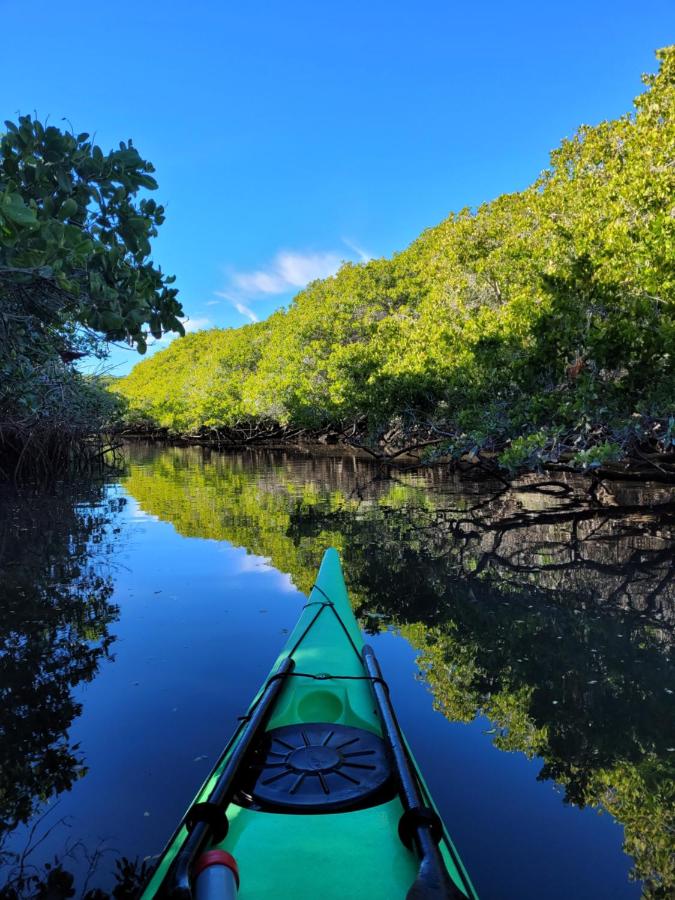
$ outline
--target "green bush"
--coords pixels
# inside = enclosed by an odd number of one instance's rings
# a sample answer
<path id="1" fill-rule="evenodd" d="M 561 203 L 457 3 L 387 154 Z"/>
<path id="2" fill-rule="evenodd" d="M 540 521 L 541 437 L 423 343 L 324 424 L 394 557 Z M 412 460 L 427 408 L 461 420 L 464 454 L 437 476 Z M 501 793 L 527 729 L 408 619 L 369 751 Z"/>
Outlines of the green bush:
<path id="1" fill-rule="evenodd" d="M 673 413 L 675 330 L 675 166 L 675 46 L 659 52 L 660 71 L 644 78 L 646 87 L 632 114 L 580 130 L 551 154 L 551 166 L 526 190 L 453 215 L 391 259 L 344 265 L 334 277 L 314 282 L 264 324 L 226 331 L 204 332 L 176 342 L 121 381 L 117 388 L 134 410 L 173 430 L 226 426 L 244 418 L 316 427 L 358 422 L 372 434 L 382 433 L 391 421 L 442 423 L 458 447 L 513 441 L 504 459 L 515 466 L 545 450 L 546 440 L 534 445 L 536 433 L 586 432 L 590 426 L 613 435 L 635 433 L 635 416 L 664 418 Z"/>
<path id="2" fill-rule="evenodd" d="M 164 219 L 164 208 L 144 194 L 157 188 L 151 164 L 142 158 L 129 140 L 105 155 L 86 133 L 74 135 L 24 115 L 16 122 L 6 121 L 6 132 L 0 136 L 0 465 L 7 475 L 17 464 L 62 465 L 85 439 L 103 429 L 113 413 L 113 399 L 95 380 L 80 377 L 66 363 L 89 352 L 104 357 L 108 341 L 126 341 L 144 353 L 149 332 L 157 339 L 168 330 L 183 334 L 182 311 L 172 280 L 150 261 L 151 241 Z"/>

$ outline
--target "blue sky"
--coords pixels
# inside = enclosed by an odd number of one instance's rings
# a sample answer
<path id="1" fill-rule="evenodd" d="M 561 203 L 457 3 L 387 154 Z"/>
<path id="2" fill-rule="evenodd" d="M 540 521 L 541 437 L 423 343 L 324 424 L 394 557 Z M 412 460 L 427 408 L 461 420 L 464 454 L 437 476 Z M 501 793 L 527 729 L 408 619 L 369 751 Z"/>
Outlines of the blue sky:
<path id="1" fill-rule="evenodd" d="M 176 3 L 121 0 L 111 4 L 66 0 L 0 0 L 3 41 L 3 75 L 0 92 L 3 119 L 33 111 L 57 124 L 65 116 L 77 131 L 92 131 L 105 150 L 130 136 L 142 154 L 155 164 L 160 187 L 155 196 L 167 206 L 167 218 L 152 254 L 165 271 L 175 273 L 190 328 L 239 325 L 285 304 L 309 279 L 333 272 L 341 260 L 390 255 L 453 211 L 526 186 L 547 163 L 549 150 L 582 123 L 593 123 L 625 113 L 640 88 L 640 72 L 655 70 L 654 49 L 675 41 L 675 0 L 569 0 L 563 3 L 368 0 L 337 2 L 240 2 L 209 0 Z M 117 373 L 128 370 L 138 356 L 123 349 L 112 354 Z"/>

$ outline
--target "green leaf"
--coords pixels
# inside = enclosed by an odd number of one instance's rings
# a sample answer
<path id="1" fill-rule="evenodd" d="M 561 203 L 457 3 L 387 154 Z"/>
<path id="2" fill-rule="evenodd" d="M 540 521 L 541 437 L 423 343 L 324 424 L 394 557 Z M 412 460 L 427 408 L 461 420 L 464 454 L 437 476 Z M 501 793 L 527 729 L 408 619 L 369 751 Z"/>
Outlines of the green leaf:
<path id="1" fill-rule="evenodd" d="M 123 319 L 120 315 L 110 312 L 104 312 L 101 317 L 101 324 L 103 329 L 108 332 L 117 331 L 123 328 L 124 323 Z"/>
<path id="2" fill-rule="evenodd" d="M 18 225 L 25 226 L 35 226 L 38 224 L 35 210 L 29 208 L 19 194 L 5 192 L 2 196 L 0 203 L 0 210 L 6 218 Z"/>
<path id="3" fill-rule="evenodd" d="M 58 170 L 56 174 L 57 182 L 60 189 L 66 193 L 70 193 L 73 187 L 72 182 L 68 174 L 60 170 Z"/>
<path id="4" fill-rule="evenodd" d="M 77 212 L 78 208 L 77 202 L 73 199 L 69 197 L 61 206 L 59 212 L 59 217 L 63 219 L 67 219 L 73 216 Z"/>
<path id="5" fill-rule="evenodd" d="M 136 180 L 139 186 L 143 187 L 149 190 L 153 190 L 157 189 L 158 185 L 155 179 L 148 175 L 138 175 Z"/>

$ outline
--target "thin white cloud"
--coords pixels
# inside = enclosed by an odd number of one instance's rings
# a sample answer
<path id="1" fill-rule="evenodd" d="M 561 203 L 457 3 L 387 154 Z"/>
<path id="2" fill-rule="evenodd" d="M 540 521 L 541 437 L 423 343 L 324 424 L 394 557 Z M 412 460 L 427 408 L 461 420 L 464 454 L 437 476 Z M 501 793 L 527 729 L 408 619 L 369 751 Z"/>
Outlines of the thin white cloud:
<path id="1" fill-rule="evenodd" d="M 302 253 L 287 251 L 280 251 L 269 265 L 262 269 L 249 272 L 234 272 L 231 277 L 233 287 L 247 296 L 274 294 L 280 294 L 305 287 L 311 281 L 333 275 L 339 268 L 343 261 L 341 256 L 332 252 L 310 253 Z"/>
<path id="2" fill-rule="evenodd" d="M 208 300 L 210 301 L 206 301 L 206 306 L 213 306 L 218 305 L 222 302 L 219 300 Z"/>
<path id="3" fill-rule="evenodd" d="M 373 256 L 356 243 L 349 238 L 343 237 L 342 242 L 358 256 L 360 262 L 367 262 L 373 259 Z"/>
<path id="4" fill-rule="evenodd" d="M 251 322 L 259 322 L 259 317 L 249 307 L 242 303 L 234 300 L 233 304 L 236 310 L 242 315 L 249 318 Z"/>
<path id="5" fill-rule="evenodd" d="M 243 316 L 256 323 L 260 319 L 251 307 L 252 302 L 278 295 L 295 293 L 314 280 L 326 278 L 335 274 L 345 261 L 345 255 L 336 251 L 306 252 L 283 250 L 278 252 L 268 264 L 256 270 L 246 271 L 230 270 L 228 277 L 228 282 L 224 290 L 214 292 L 217 297 L 225 299 L 231 305 Z M 361 262 L 366 262 L 372 258 L 367 252 L 350 240 L 343 237 L 342 241 Z M 220 301 L 212 300 L 207 305 L 214 305 Z"/>
<path id="6" fill-rule="evenodd" d="M 230 292 L 216 292 L 217 296 L 221 297 L 228 301 L 241 315 L 253 322 L 258 322 L 259 318 L 253 310 L 241 300 L 239 296 Z"/>

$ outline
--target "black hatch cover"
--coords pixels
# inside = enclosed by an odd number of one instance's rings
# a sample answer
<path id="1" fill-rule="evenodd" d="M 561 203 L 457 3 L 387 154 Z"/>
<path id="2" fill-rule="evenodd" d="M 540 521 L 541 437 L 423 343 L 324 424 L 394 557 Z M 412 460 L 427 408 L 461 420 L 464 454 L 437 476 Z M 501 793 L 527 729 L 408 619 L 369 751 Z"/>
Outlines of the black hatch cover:
<path id="1" fill-rule="evenodd" d="M 239 800 L 248 800 L 247 804 L 272 811 L 323 812 L 361 808 L 381 801 L 391 782 L 391 771 L 384 742 L 376 735 L 360 728 L 328 723 L 305 723 L 286 726 L 266 732 L 250 761 Z"/>

